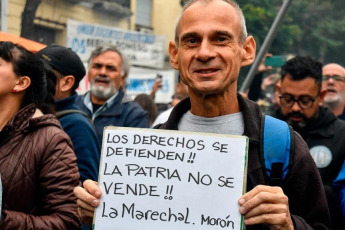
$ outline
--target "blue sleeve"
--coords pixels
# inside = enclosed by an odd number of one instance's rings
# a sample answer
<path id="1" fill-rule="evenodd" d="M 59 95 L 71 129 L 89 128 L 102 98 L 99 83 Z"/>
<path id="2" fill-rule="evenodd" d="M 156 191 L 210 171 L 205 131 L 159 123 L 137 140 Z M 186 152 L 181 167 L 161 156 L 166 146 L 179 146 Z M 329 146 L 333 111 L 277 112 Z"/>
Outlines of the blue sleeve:
<path id="1" fill-rule="evenodd" d="M 344 218 L 345 218 L 345 162 L 344 162 L 339 173 L 337 177 L 333 183 L 333 187 L 337 189 L 339 192 L 339 198 L 341 210 Z"/>
<path id="2" fill-rule="evenodd" d="M 87 119 L 83 115 L 79 114 L 73 114 L 62 117 L 60 121 L 62 124 L 64 129 L 71 139 L 72 141 L 75 154 L 76 154 L 80 177 L 81 182 L 87 179 L 98 180 L 98 175 L 100 159 L 100 145 L 97 136 L 93 127 Z"/>

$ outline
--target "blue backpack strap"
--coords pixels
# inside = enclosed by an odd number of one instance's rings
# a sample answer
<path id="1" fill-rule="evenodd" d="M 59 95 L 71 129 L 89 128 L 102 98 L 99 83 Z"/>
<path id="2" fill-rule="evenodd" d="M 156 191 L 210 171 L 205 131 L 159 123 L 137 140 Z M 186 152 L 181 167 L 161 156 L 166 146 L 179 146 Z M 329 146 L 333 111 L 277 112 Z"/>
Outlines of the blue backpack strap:
<path id="1" fill-rule="evenodd" d="M 281 186 L 282 182 L 286 177 L 289 170 L 290 161 L 292 160 L 290 154 L 291 146 L 291 137 L 292 137 L 290 129 L 286 122 L 277 119 L 267 115 L 263 117 L 264 126 L 263 131 L 263 156 L 266 172 L 270 180 L 270 184 L 274 186 Z"/>
<path id="2" fill-rule="evenodd" d="M 333 182 L 333 187 L 337 189 L 339 192 L 339 197 L 340 205 L 343 216 L 345 216 L 345 161 L 344 161 L 341 169 L 337 176 L 337 177 Z"/>

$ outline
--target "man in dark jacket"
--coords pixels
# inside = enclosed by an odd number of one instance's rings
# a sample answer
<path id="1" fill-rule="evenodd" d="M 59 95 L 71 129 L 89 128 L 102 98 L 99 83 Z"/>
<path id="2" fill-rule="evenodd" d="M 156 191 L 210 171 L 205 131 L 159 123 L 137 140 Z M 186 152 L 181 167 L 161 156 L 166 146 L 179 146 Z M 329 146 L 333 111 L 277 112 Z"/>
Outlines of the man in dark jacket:
<path id="1" fill-rule="evenodd" d="M 136 127 L 143 128 L 148 128 L 149 126 L 148 114 L 135 102 L 126 97 L 123 86 L 125 85 L 125 81 L 129 71 L 129 65 L 124 55 L 113 45 L 101 45 L 94 50 L 91 55 L 89 61 L 89 67 L 88 76 L 91 88 L 89 92 L 77 99 L 77 105 L 86 113 L 91 117 L 94 123 L 100 143 L 102 143 L 103 129 L 106 126 Z"/>
<path id="2" fill-rule="evenodd" d="M 322 86 L 327 92 L 327 93 L 323 102 L 323 105 L 330 108 L 330 109 L 339 119 L 345 120 L 345 68 L 338 64 L 334 63 L 330 63 L 323 66 L 322 70 L 323 78 Z"/>
<path id="3" fill-rule="evenodd" d="M 344 218 L 341 213 L 339 204 L 343 201 L 339 196 L 339 188 L 333 181 L 343 179 L 339 177 L 345 172 L 342 168 L 345 158 L 345 122 L 336 118 L 334 114 L 327 108 L 320 106 L 326 94 L 326 90 L 321 90 L 322 76 L 322 64 L 310 57 L 305 57 L 297 56 L 286 63 L 282 68 L 282 77 L 280 85 L 276 85 L 280 96 L 280 108 L 275 112 L 274 116 L 280 119 L 287 121 L 294 129 L 300 133 L 310 149 L 311 154 L 319 170 L 325 189 L 330 210 L 332 222 L 332 229 L 344 229 Z"/>
<path id="4" fill-rule="evenodd" d="M 190 98 L 186 99 L 175 106 L 168 120 L 161 128 L 168 129 L 176 129 L 184 131 L 196 131 L 244 135 L 249 136 L 248 173 L 248 192 L 238 199 L 239 212 L 244 215 L 244 222 L 247 230 L 252 229 L 328 229 L 330 224 L 327 204 L 320 177 L 307 146 L 298 134 L 294 134 L 294 159 L 291 165 L 290 174 L 283 183 L 282 188 L 269 186 L 269 182 L 264 167 L 261 163 L 259 151 L 262 147 L 260 143 L 260 123 L 261 115 L 259 107 L 252 102 L 248 101 L 237 95 L 237 81 L 240 67 L 249 65 L 254 61 L 256 46 L 253 37 L 247 35 L 243 13 L 237 4 L 229 0 L 200 0 L 190 2 L 185 6 L 177 24 L 175 40 L 169 43 L 170 62 L 173 68 L 178 69 L 182 80 L 188 87 Z M 91 223 L 94 207 L 99 206 L 101 191 L 95 183 L 89 180 L 84 182 L 84 188 L 80 187 L 75 188 L 74 192 L 78 198 L 79 212 L 84 221 Z M 140 229 L 139 225 L 136 229 Z"/>
<path id="5" fill-rule="evenodd" d="M 56 45 L 52 45 L 40 50 L 36 55 L 45 63 L 46 67 L 52 70 L 56 77 L 57 83 L 55 97 L 56 102 L 55 103 L 56 114 L 65 132 L 68 134 L 72 141 L 77 160 L 81 182 L 87 179 L 98 180 L 98 173 L 100 157 L 100 145 L 96 133 L 92 124 L 88 118 L 76 111 L 80 110 L 76 105 L 76 101 L 77 95 L 76 90 L 79 86 L 79 82 L 84 78 L 86 72 L 83 64 L 78 55 L 69 48 Z M 64 115 L 62 114 L 67 111 L 71 111 Z"/>

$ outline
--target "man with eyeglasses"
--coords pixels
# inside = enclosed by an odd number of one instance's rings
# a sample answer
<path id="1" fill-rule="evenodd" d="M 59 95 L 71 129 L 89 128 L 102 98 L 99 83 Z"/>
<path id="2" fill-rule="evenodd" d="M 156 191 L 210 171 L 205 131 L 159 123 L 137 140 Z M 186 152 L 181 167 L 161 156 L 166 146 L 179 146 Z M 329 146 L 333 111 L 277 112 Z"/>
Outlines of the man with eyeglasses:
<path id="1" fill-rule="evenodd" d="M 326 90 L 322 89 L 322 64 L 310 57 L 297 56 L 291 59 L 282 67 L 281 76 L 281 83 L 276 86 L 276 89 L 279 94 L 280 106 L 273 115 L 278 118 L 285 121 L 301 134 L 308 146 L 322 178 L 329 206 L 332 222 L 332 229 L 343 229 L 344 225 L 345 209 L 341 189 L 345 189 L 338 186 L 338 181 L 345 176 L 345 165 L 343 166 L 345 158 L 345 122 L 337 118 L 328 108 L 320 106 L 324 99 L 326 94 Z"/>
<path id="2" fill-rule="evenodd" d="M 338 64 L 334 63 L 326 64 L 322 69 L 323 78 L 322 87 L 327 93 L 323 101 L 323 105 L 329 108 L 339 119 L 345 120 L 345 68 Z"/>

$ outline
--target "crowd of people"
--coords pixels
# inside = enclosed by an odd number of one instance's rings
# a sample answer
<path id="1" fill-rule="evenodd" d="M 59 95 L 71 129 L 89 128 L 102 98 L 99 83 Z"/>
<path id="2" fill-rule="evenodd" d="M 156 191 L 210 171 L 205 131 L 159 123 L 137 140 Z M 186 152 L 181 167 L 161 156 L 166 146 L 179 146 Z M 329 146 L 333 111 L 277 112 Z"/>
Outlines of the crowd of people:
<path id="1" fill-rule="evenodd" d="M 253 63 L 256 51 L 255 39 L 247 33 L 244 16 L 240 7 L 232 0 L 190 0 L 184 7 L 175 27 L 175 40 L 169 43 L 170 65 L 179 72 L 180 78 L 170 108 L 158 116 L 154 98 L 155 93 L 161 86 L 160 81 L 155 82 L 151 95 L 141 94 L 133 100 L 126 95 L 125 83 L 130 67 L 125 55 L 113 45 L 103 43 L 92 52 L 86 70 L 78 55 L 69 48 L 55 45 L 49 46 L 34 54 L 19 45 L 8 42 L 0 42 L 0 169 L 3 190 L 0 229 L 91 229 L 95 208 L 99 206 L 102 193 L 97 183 L 104 127 L 109 126 L 148 128 L 239 135 L 247 136 L 249 140 L 246 194 L 238 198 L 238 212 L 243 215 L 247 230 L 254 229 L 343 229 L 345 225 L 345 134 L 345 68 L 335 62 L 325 65 L 309 56 L 297 56 L 289 60 L 282 66 L 279 81 L 274 83 L 274 109 L 270 115 L 292 126 L 289 172 L 280 185 L 272 184 L 266 174 L 266 169 L 260 156 L 263 146 L 261 134 L 264 130 L 265 117 L 256 101 L 259 97 L 252 92 L 244 96 L 237 91 L 237 82 L 240 69 Z M 81 80 L 86 74 L 90 83 L 90 90 L 83 95 L 78 95 L 76 91 Z M 271 68 L 268 67 L 258 75 L 259 83 L 262 79 L 262 72 Z M 282 131 L 276 126 L 275 135 L 280 135 Z"/>

